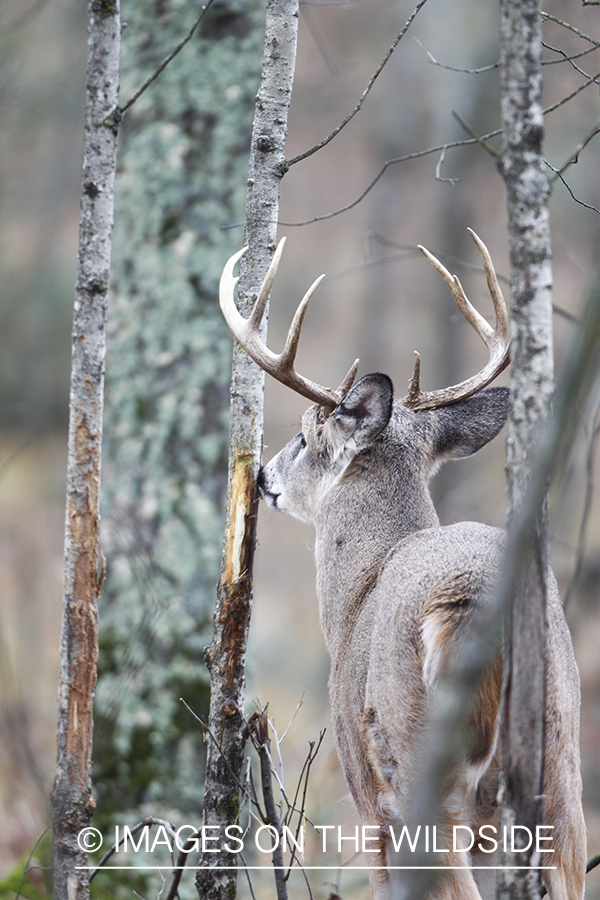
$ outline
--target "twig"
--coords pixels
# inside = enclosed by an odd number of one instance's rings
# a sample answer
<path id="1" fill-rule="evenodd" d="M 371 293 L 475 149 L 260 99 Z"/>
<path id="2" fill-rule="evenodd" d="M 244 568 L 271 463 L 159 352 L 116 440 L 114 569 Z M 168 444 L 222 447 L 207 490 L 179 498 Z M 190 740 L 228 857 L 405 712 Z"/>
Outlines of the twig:
<path id="1" fill-rule="evenodd" d="M 317 216 L 308 220 L 292 222 L 279 221 L 278 224 L 287 227 L 298 227 L 311 224 L 335 217 L 357 206 L 375 186 L 390 166 L 440 152 L 446 147 L 446 149 L 471 145 L 490 138 L 495 137 L 501 134 L 501 129 L 497 129 L 482 136 L 479 140 L 471 139 L 458 140 L 453 142 L 449 142 L 391 159 L 385 162 L 377 174 L 355 200 L 329 213 Z"/>
<path id="2" fill-rule="evenodd" d="M 296 163 L 312 155 L 324 147 L 340 133 L 340 132 L 360 110 L 365 100 L 372 88 L 375 82 L 396 48 L 420 10 L 428 0 L 420 0 L 406 22 L 403 28 L 394 41 L 383 59 L 370 79 L 359 100 L 354 108 L 328 136 L 310 149 L 284 162 L 287 169 Z"/>
<path id="3" fill-rule="evenodd" d="M 477 134 L 474 130 L 462 117 L 456 110 L 451 110 L 452 114 L 467 133 L 473 138 L 497 161 L 500 157 L 500 152 L 498 151 L 482 137 Z"/>
<path id="4" fill-rule="evenodd" d="M 220 743 L 216 738 L 209 726 L 202 718 L 197 715 L 185 700 L 184 698 L 180 698 L 180 700 L 197 720 L 200 724 L 205 732 L 209 735 L 227 766 L 231 775 L 235 779 L 240 790 L 244 791 L 244 788 L 233 771 L 223 751 Z"/>
<path id="5" fill-rule="evenodd" d="M 298 713 L 304 702 L 304 693 L 303 693 L 291 718 L 279 742 L 280 744 L 284 740 L 294 721 Z"/>
<path id="6" fill-rule="evenodd" d="M 562 61 L 567 62 L 571 65 L 573 69 L 586 78 L 590 78 L 591 76 L 577 65 L 574 60 L 581 56 L 595 51 L 598 48 L 592 47 L 581 53 L 576 55 L 572 55 L 568 54 L 560 48 L 556 48 L 542 41 L 542 46 L 546 49 L 559 54 L 563 57 Z M 561 60 L 552 60 L 553 64 Z"/>
<path id="7" fill-rule="evenodd" d="M 584 83 L 560 100 L 546 108 L 542 111 L 544 116 L 560 107 L 572 99 L 592 84 L 597 83 L 600 77 L 600 73 L 598 73 L 594 76 L 590 76 Z"/>
<path id="8" fill-rule="evenodd" d="M 178 856 L 176 866 L 170 888 L 165 900 L 174 900 L 177 896 L 179 886 L 188 857 L 194 848 L 198 837 L 200 836 L 200 832 L 195 832 L 185 843 Z"/>
<path id="9" fill-rule="evenodd" d="M 435 179 L 440 182 L 444 183 L 448 183 L 454 186 L 460 182 L 461 178 L 443 177 L 441 174 L 441 169 L 445 159 L 446 146 L 444 146 L 441 153 L 438 161 L 436 165 L 435 174 Z"/>
<path id="10" fill-rule="evenodd" d="M 541 66 L 547 66 L 561 64 L 566 61 L 569 61 L 577 59 L 587 55 L 595 51 L 599 47 L 593 46 L 588 48 L 578 53 L 567 56 L 563 51 L 553 47 L 545 42 L 542 41 L 542 46 L 550 51 L 559 53 L 566 58 L 562 59 L 543 60 Z"/>
<path id="11" fill-rule="evenodd" d="M 303 819 L 305 818 L 305 809 L 307 789 L 311 766 L 319 751 L 325 735 L 325 729 L 320 734 L 315 750 L 315 742 L 309 742 L 309 752 L 304 764 L 298 783 L 294 800 L 294 808 L 296 802 L 303 775 L 304 773 L 304 785 L 302 799 L 299 816 L 299 820 L 295 835 L 295 839 L 297 840 Z M 292 851 L 292 859 L 285 877 L 286 882 L 289 879 L 296 851 Z"/>
<path id="12" fill-rule="evenodd" d="M 599 119 L 585 137 L 580 142 L 565 162 L 554 175 L 549 179 L 552 184 L 569 166 L 578 162 L 579 154 L 583 150 L 596 134 L 600 133 L 600 119 Z"/>
<path id="13" fill-rule="evenodd" d="M 252 900 L 256 900 L 253 889 L 248 868 L 247 863 L 243 855 L 240 852 L 240 859 L 243 864 L 244 871 L 246 875 L 251 896 Z"/>
<path id="14" fill-rule="evenodd" d="M 551 21 L 571 31 L 583 39 L 591 43 L 597 47 L 600 47 L 600 41 L 599 41 L 583 32 L 571 24 L 551 14 L 544 11 L 540 11 L 541 19 Z"/>
<path id="15" fill-rule="evenodd" d="M 48 826 L 37 839 L 26 861 L 17 892 L 15 896 L 15 900 L 19 900 L 24 882 L 29 869 L 29 865 L 38 846 L 46 834 L 51 830 L 51 826 Z"/>
<path id="16" fill-rule="evenodd" d="M 444 69 L 460 73 L 477 75 L 499 68 L 499 62 L 478 68 L 469 68 L 459 67 L 441 63 L 428 51 L 420 40 L 413 36 L 413 40 L 421 47 L 426 54 L 431 64 Z"/>
<path id="17" fill-rule="evenodd" d="M 544 163 L 553 171 L 564 185 L 568 191 L 574 201 L 579 204 L 586 208 L 596 212 L 596 213 L 600 214 L 600 209 L 599 209 L 592 205 L 588 204 L 576 197 L 571 188 L 566 181 L 560 171 L 553 167 L 548 161 L 544 159 Z"/>
<path id="18" fill-rule="evenodd" d="M 145 827 L 150 827 L 154 825 L 162 825 L 172 836 L 176 836 L 176 832 L 172 824 L 165 819 L 149 816 L 139 822 L 118 840 L 112 846 L 104 855 L 98 864 L 92 871 L 89 877 L 90 884 L 100 870 L 125 841 L 128 837 L 132 837 Z"/>
<path id="19" fill-rule="evenodd" d="M 272 858 L 277 896 L 278 900 L 288 900 L 287 887 L 283 871 L 283 850 L 281 844 L 281 836 L 282 830 L 280 817 L 278 816 L 273 792 L 271 776 L 273 767 L 269 750 L 270 740 L 268 734 L 268 718 L 265 711 L 254 724 L 251 737 L 259 755 L 261 776 L 261 784 L 263 800 L 267 816 L 267 824 L 271 826 L 276 830 L 278 837 L 277 843 L 272 852 Z"/>
<path id="20" fill-rule="evenodd" d="M 202 20 L 215 0 L 207 0 L 191 28 L 188 33 L 152 74 L 123 106 L 116 107 L 121 117 L 137 100 L 145 91 L 159 76 L 171 61 L 176 57 L 186 44 L 190 41 Z"/>

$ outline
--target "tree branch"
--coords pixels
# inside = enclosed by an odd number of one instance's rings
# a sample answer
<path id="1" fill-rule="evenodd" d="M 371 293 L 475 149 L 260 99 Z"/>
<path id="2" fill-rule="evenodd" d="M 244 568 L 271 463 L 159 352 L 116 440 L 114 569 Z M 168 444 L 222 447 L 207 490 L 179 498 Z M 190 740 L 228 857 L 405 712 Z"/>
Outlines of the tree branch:
<path id="1" fill-rule="evenodd" d="M 190 41 L 207 12 L 215 0 L 207 0 L 206 4 L 202 6 L 201 11 L 190 29 L 188 33 L 153 73 L 124 105 L 118 107 L 118 112 L 121 117 L 139 98 L 145 91 L 160 75 L 169 64 L 179 53 L 188 42 Z"/>
<path id="2" fill-rule="evenodd" d="M 428 0 L 420 0 L 408 19 L 403 28 L 394 41 L 383 59 L 369 81 L 358 102 L 354 108 L 328 136 L 316 145 L 303 153 L 296 156 L 286 161 L 285 165 L 288 168 L 295 164 L 312 155 L 327 145 L 330 141 L 334 139 L 359 111 L 381 72 L 389 60 L 401 40 L 414 20 L 419 11 L 425 4 Z"/>

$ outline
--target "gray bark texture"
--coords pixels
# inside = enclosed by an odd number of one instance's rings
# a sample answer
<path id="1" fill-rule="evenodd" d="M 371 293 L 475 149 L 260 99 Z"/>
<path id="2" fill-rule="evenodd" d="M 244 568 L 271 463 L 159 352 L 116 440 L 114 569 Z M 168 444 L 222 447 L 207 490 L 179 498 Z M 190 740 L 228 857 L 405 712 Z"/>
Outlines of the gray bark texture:
<path id="1" fill-rule="evenodd" d="M 101 580 L 99 558 L 99 502 L 105 357 L 105 333 L 113 221 L 117 128 L 111 115 L 117 104 L 119 84 L 120 17 L 118 2 L 91 0 L 88 5 L 88 50 L 85 124 L 78 269 L 73 319 L 65 535 L 63 620 L 61 642 L 57 742 L 57 772 L 52 795 L 52 815 L 54 839 L 54 897 L 58 900 L 89 897 L 88 857 L 78 844 L 78 833 L 89 824 L 95 806 L 91 790 L 91 768 L 93 721 L 92 709 L 98 649 L 98 618 L 97 603 Z"/>
<path id="2" fill-rule="evenodd" d="M 223 828 L 238 821 L 244 745 L 245 657 L 252 602 L 253 561 L 258 497 L 256 483 L 262 447 L 264 374 L 237 345 L 234 350 L 231 386 L 228 511 L 214 621 L 214 641 L 205 654 L 211 676 L 210 733 L 207 755 L 203 824 Z M 247 316 L 268 268 L 275 246 L 281 178 L 285 169 L 284 147 L 295 63 L 298 20 L 298 0 L 268 0 L 262 74 L 254 118 L 247 188 L 245 244 L 249 247 L 240 267 L 238 307 Z M 237 889 L 237 872 L 215 867 L 232 865 L 232 856 L 223 851 L 202 856 L 196 882 L 200 900 L 231 900 Z"/>
<path id="3" fill-rule="evenodd" d="M 96 707 L 95 777 L 101 821 L 137 822 L 141 815 L 198 816 L 202 800 L 201 772 L 205 749 L 201 727 L 180 701 L 182 697 L 199 716 L 208 708 L 208 676 L 201 656 L 208 642 L 225 516 L 229 376 L 232 344 L 218 305 L 217 286 L 223 262 L 241 244 L 246 171 L 255 94 L 259 81 L 264 10 L 262 0 L 218 0 L 208 9 L 192 39 L 124 115 L 117 178 L 113 287 L 109 323 L 103 543 L 109 566 L 101 604 L 100 660 Z M 169 0 L 154 4 L 129 0 L 122 54 L 122 106 L 189 32 L 201 7 Z"/>
<path id="4" fill-rule="evenodd" d="M 543 123 L 541 100 L 541 20 L 538 0 L 501 0 L 501 107 L 503 134 L 501 165 L 507 196 L 511 272 L 512 328 L 511 405 L 507 445 L 508 456 L 509 532 L 515 528 L 530 480 L 542 429 L 549 416 L 553 389 L 552 284 L 551 251 L 548 209 L 549 186 L 542 159 Z M 540 821 L 543 770 L 547 538 L 546 502 L 539 509 L 535 530 L 530 539 L 528 556 L 514 593 L 505 640 L 504 713 L 504 823 L 534 828 Z M 539 897 L 539 871 L 511 871 L 505 870 L 499 889 L 499 897 L 522 898 Z M 539 866 L 539 859 L 530 851 L 505 860 L 507 866 Z"/>

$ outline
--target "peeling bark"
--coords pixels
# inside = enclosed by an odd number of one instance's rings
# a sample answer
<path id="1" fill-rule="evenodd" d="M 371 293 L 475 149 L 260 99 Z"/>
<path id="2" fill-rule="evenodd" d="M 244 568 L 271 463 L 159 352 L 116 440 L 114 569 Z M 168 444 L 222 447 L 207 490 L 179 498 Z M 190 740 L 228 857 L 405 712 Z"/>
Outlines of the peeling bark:
<path id="1" fill-rule="evenodd" d="M 78 268 L 73 324 L 64 565 L 64 595 L 57 739 L 57 771 L 52 798 L 54 842 L 54 898 L 88 898 L 88 857 L 76 840 L 81 829 L 88 825 L 95 806 L 91 791 L 92 710 L 98 650 L 98 626 L 97 603 L 102 567 L 99 563 L 99 507 L 106 316 L 112 231 L 117 129 L 110 115 L 117 105 L 120 33 L 119 8 L 117 2 L 103 3 L 90 0 L 88 8 L 88 54 L 86 111 Z"/>
<path id="2" fill-rule="evenodd" d="M 501 0 L 501 106 L 504 141 L 500 164 L 507 191 L 511 272 L 512 332 L 511 404 L 508 437 L 509 532 L 515 528 L 531 477 L 539 436 L 549 415 L 553 389 L 552 284 L 551 251 L 548 208 L 549 186 L 542 159 L 543 123 L 541 100 L 541 22 L 538 0 Z M 547 510 L 543 502 L 530 540 L 528 557 L 514 594 L 505 638 L 504 711 L 504 767 L 503 808 L 504 824 L 526 826 L 533 832 L 540 821 L 543 770 L 547 543 Z M 539 871 L 512 871 L 505 869 L 500 880 L 498 897 L 529 898 L 539 897 Z M 503 860 L 506 866 L 536 866 L 541 862 L 531 850 Z"/>
<path id="3" fill-rule="evenodd" d="M 219 746 L 209 739 L 205 780 L 204 825 L 225 827 L 236 822 L 240 809 L 240 787 L 245 739 L 242 735 L 245 693 L 245 657 L 252 602 L 252 580 L 258 498 L 256 484 L 262 446 L 264 374 L 237 345 L 232 366 L 228 506 L 228 513 L 214 623 L 215 627 L 212 646 L 205 653 L 211 677 L 210 733 L 219 740 Z M 262 73 L 254 117 L 247 189 L 245 243 L 249 249 L 241 263 L 237 305 L 246 317 L 268 268 L 275 245 L 281 179 L 285 169 L 284 147 L 295 63 L 298 17 L 298 0 L 268 0 Z M 237 872 L 217 868 L 235 864 L 233 855 L 220 851 L 201 856 L 196 882 L 200 900 L 231 900 L 237 889 Z"/>

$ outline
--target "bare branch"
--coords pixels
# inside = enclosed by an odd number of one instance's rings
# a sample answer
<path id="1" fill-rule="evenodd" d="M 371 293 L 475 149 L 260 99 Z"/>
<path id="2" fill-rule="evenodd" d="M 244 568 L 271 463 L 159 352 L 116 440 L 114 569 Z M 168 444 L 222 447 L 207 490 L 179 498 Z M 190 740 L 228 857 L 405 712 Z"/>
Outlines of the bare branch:
<path id="1" fill-rule="evenodd" d="M 394 41 L 383 59 L 369 81 L 358 102 L 354 108 L 328 136 L 316 145 L 303 153 L 285 161 L 286 169 L 298 162 L 312 155 L 324 147 L 340 133 L 340 132 L 360 110 L 379 75 L 389 60 L 399 43 L 414 20 L 419 11 L 425 4 L 428 0 L 420 0 L 420 1 L 409 17 L 403 28 Z"/>
<path id="2" fill-rule="evenodd" d="M 600 133 L 600 118 L 580 142 L 562 166 L 558 170 L 554 170 L 555 174 L 550 179 L 551 184 L 569 167 L 573 164 L 577 163 L 580 152 L 583 150 L 596 134 Z"/>
<path id="3" fill-rule="evenodd" d="M 279 225 L 286 227 L 300 227 L 335 217 L 350 210 L 359 204 L 375 186 L 390 166 L 415 159 L 421 158 L 432 154 L 441 152 L 444 148 L 451 149 L 458 147 L 471 145 L 497 136 L 501 134 L 501 129 L 497 129 L 484 135 L 479 139 L 465 139 L 438 145 L 424 150 L 411 153 L 386 161 L 377 174 L 355 200 L 329 213 L 323 214 L 304 221 L 289 222 L 279 221 Z"/>
<path id="4" fill-rule="evenodd" d="M 545 164 L 552 170 L 564 185 L 568 191 L 574 201 L 579 204 L 586 208 L 596 212 L 596 213 L 600 214 L 600 210 L 594 206 L 586 203 L 576 197 L 572 190 L 559 170 L 555 169 L 547 160 L 544 160 Z"/>
<path id="5" fill-rule="evenodd" d="M 576 54 L 566 55 L 562 50 L 553 47 L 545 42 L 541 42 L 543 47 L 553 52 L 561 54 L 564 58 L 559 59 L 543 60 L 541 64 L 543 66 L 548 66 L 560 64 L 580 58 L 594 52 L 599 48 L 593 46 Z"/>
<path id="6" fill-rule="evenodd" d="M 156 70 L 124 105 L 117 108 L 120 115 L 121 116 L 134 104 L 145 91 L 159 76 L 169 64 L 192 38 L 199 25 L 214 1 L 215 0 L 207 0 L 206 4 L 202 6 L 200 13 L 186 36 L 181 41 L 159 66 Z"/>
<path id="7" fill-rule="evenodd" d="M 483 149 L 487 152 L 497 161 L 500 157 L 500 153 L 490 144 L 475 132 L 473 128 L 463 119 L 457 111 L 451 110 L 452 114 L 467 133 L 477 141 Z"/>
<path id="8" fill-rule="evenodd" d="M 144 828 L 159 825 L 163 827 L 172 837 L 176 836 L 176 832 L 173 825 L 165 819 L 148 816 L 130 829 L 116 842 L 112 846 L 103 856 L 97 865 L 92 871 L 89 877 L 89 883 L 93 880 L 106 863 L 125 841 L 129 837 L 134 835 Z"/>
<path id="9" fill-rule="evenodd" d="M 569 23 L 551 14 L 544 11 L 540 11 L 540 14 L 543 20 L 551 21 L 571 31 L 583 39 L 591 43 L 596 47 L 600 47 L 600 41 L 588 35 Z"/>
<path id="10" fill-rule="evenodd" d="M 30 865 L 30 863 L 38 846 L 44 837 L 52 827 L 48 826 L 37 839 L 26 861 L 16 895 L 14 900 L 19 900 L 26 876 L 30 870 Z M 31 867 L 32 868 L 38 868 L 36 867 Z"/>
<path id="11" fill-rule="evenodd" d="M 455 185 L 461 182 L 462 179 L 458 178 L 444 177 L 441 174 L 441 169 L 443 164 L 445 160 L 445 155 L 446 147 L 444 146 L 440 155 L 440 157 L 436 166 L 435 175 L 436 180 L 444 183 L 448 183 L 454 186 Z"/>
<path id="12" fill-rule="evenodd" d="M 560 60 L 555 60 L 549 61 L 550 63 L 565 62 L 569 63 L 573 69 L 586 78 L 590 78 L 591 76 L 577 65 L 574 60 L 584 55 L 594 52 L 597 48 L 593 47 L 589 48 L 581 53 L 576 55 L 572 55 L 568 54 L 560 48 L 556 48 L 544 42 L 541 43 L 543 47 L 559 54 L 563 58 Z"/>
<path id="13" fill-rule="evenodd" d="M 414 36 L 413 39 L 425 52 L 431 64 L 450 71 L 467 74 L 480 74 L 499 68 L 499 62 L 482 67 L 476 68 L 470 68 L 458 67 L 441 63 L 426 49 L 421 41 Z"/>

